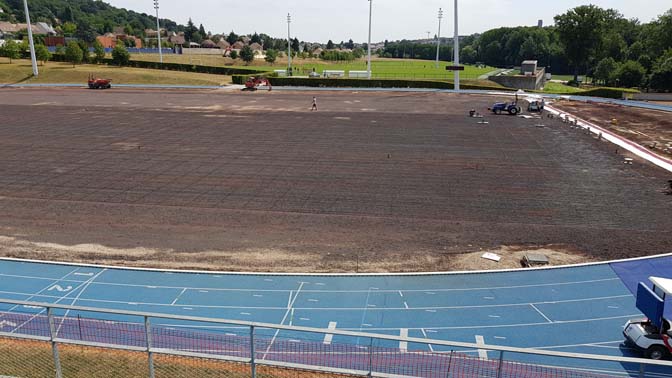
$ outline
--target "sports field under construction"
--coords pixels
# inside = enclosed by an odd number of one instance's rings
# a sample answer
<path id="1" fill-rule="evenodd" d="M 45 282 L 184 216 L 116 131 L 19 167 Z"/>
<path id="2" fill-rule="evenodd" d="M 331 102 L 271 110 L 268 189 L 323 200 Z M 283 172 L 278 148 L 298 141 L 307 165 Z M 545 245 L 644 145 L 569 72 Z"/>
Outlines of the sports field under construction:
<path id="1" fill-rule="evenodd" d="M 286 92 L 279 91 L 242 94 L 219 90 L 198 91 L 114 89 L 106 92 L 53 89 L 1 89 L 0 94 L 0 255 L 4 256 L 145 266 L 257 271 L 430 271 L 469 268 L 471 252 L 498 251 L 504 255 L 520 250 L 545 249 L 555 263 L 603 260 L 666 253 L 672 243 L 672 198 L 664 193 L 671 174 L 636 158 L 632 164 L 624 164 L 625 153 L 613 145 L 556 120 L 489 115 L 487 108 L 498 98 L 490 96 L 431 93 Z M 320 111 L 310 112 L 312 96 L 316 95 Z M 484 119 L 468 117 L 471 108 L 485 114 Z"/>

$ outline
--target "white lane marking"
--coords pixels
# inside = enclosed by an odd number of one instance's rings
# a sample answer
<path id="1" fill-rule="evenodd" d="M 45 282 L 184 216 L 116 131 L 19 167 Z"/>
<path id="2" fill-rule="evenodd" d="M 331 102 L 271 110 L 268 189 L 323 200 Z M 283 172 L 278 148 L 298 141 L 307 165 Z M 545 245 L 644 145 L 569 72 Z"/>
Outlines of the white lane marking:
<path id="1" fill-rule="evenodd" d="M 271 282 L 274 280 L 272 279 L 267 278 L 263 280 L 267 282 Z"/>
<path id="2" fill-rule="evenodd" d="M 436 310 L 430 309 L 428 309 L 424 311 L 427 311 L 425 312 L 436 313 Z"/>
<path id="3" fill-rule="evenodd" d="M 497 315 L 489 315 L 490 318 L 501 318 L 501 316 Z"/>
<path id="4" fill-rule="evenodd" d="M 424 328 L 421 328 L 421 331 L 425 339 L 428 339 L 427 333 Z M 430 351 L 431 352 L 433 353 L 434 351 L 433 346 L 431 344 L 427 344 L 428 347 Z"/>
<path id="5" fill-rule="evenodd" d="M 430 295 L 434 295 L 437 293 L 433 292 L 425 292 L 425 294 Z"/>
<path id="6" fill-rule="evenodd" d="M 310 321 L 310 318 L 305 318 L 301 317 L 303 318 L 299 318 L 300 320 L 305 321 Z"/>
<path id="7" fill-rule="evenodd" d="M 209 293 L 209 291 L 207 290 L 199 290 L 200 293 Z"/>
<path id="8" fill-rule="evenodd" d="M 136 302 L 135 302 L 128 302 L 128 305 L 131 305 L 136 306 L 140 304 Z"/>
<path id="9" fill-rule="evenodd" d="M 183 288 L 181 292 L 177 295 L 175 299 L 172 301 L 171 306 L 176 304 L 176 303 L 182 295 L 186 292 L 187 288 Z"/>
<path id="10" fill-rule="evenodd" d="M 490 300 L 494 300 L 495 298 L 496 297 L 489 296 L 487 297 L 483 297 L 483 299 Z"/>
<path id="11" fill-rule="evenodd" d="M 494 336 L 495 339 L 499 339 L 504 340 L 506 339 L 506 337 L 498 336 Z"/>
<path id="12" fill-rule="evenodd" d="M 67 292 L 72 290 L 73 288 L 73 286 L 67 285 L 69 286 L 63 287 L 57 284 L 55 284 L 51 286 L 47 291 L 51 291 L 55 290 L 59 292 Z"/>
<path id="13" fill-rule="evenodd" d="M 554 322 L 550 319 L 541 311 L 533 304 L 530 304 L 531 307 L 535 310 L 543 317 L 549 322 L 547 323 L 552 323 Z"/>
<path id="14" fill-rule="evenodd" d="M 378 307 L 374 304 L 368 304 L 367 307 L 373 308 Z"/>
<path id="15" fill-rule="evenodd" d="M 284 315 L 279 325 L 283 325 L 290 313 L 292 309 L 294 304 L 298 297 L 303 287 L 307 282 L 300 282 L 299 286 L 293 299 L 292 300 L 290 291 L 290 299 L 287 310 Z M 268 346 L 262 358 L 264 361 L 267 355 L 270 351 L 281 329 L 277 329 Z"/>
<path id="16" fill-rule="evenodd" d="M 326 286 L 326 284 L 324 283 L 315 283 L 316 286 Z"/>
<path id="17" fill-rule="evenodd" d="M 76 272 L 78 273 L 74 273 L 73 275 L 78 276 L 83 276 L 90 277 L 94 275 L 94 273 L 90 272 L 86 273 L 82 272 Z"/>
<path id="18" fill-rule="evenodd" d="M 94 280 L 98 278 L 101 274 L 107 271 L 107 268 L 105 268 L 87 280 L 77 295 L 71 303 L 71 305 L 75 305 L 76 303 L 81 297 L 84 292 Z M 56 333 L 60 332 L 60 330 L 62 327 L 65 320 L 69 314 L 71 310 L 67 310 L 61 320 Z"/>
<path id="19" fill-rule="evenodd" d="M 479 358 L 487 361 L 488 360 L 488 356 L 487 351 L 482 349 L 478 349 L 478 352 Z M 485 345 L 484 337 L 480 335 L 476 335 L 475 337 L 477 346 L 478 345 Z"/>
<path id="20" fill-rule="evenodd" d="M 324 337 L 323 344 L 328 345 L 330 345 L 333 339 L 333 334 L 325 334 Z M 331 330 L 335 330 L 337 325 L 337 322 L 329 322 L 327 329 Z"/>
<path id="21" fill-rule="evenodd" d="M 245 312 L 240 312 L 241 315 L 246 315 L 247 316 L 251 315 L 251 313 Z"/>
<path id="22" fill-rule="evenodd" d="M 613 309 L 618 309 L 621 307 L 617 306 L 608 306 L 608 308 Z"/>
<path id="23" fill-rule="evenodd" d="M 400 297 L 404 297 L 404 296 L 401 290 L 399 290 L 398 293 L 400 296 Z"/>
<path id="24" fill-rule="evenodd" d="M 436 330 L 430 329 L 424 330 L 423 328 L 423 332 L 424 331 L 427 333 L 438 333 L 438 331 Z"/>
<path id="25" fill-rule="evenodd" d="M 311 302 L 319 302 L 319 300 L 317 299 L 309 299 L 306 301 Z"/>
<path id="26" fill-rule="evenodd" d="M 259 294 L 253 294 L 253 297 L 263 297 L 263 295 Z"/>
<path id="27" fill-rule="evenodd" d="M 406 301 L 403 302 L 406 309 L 409 309 L 409 307 Z"/>
<path id="28" fill-rule="evenodd" d="M 6 327 L 16 327 L 17 325 L 18 324 L 10 321 L 8 321 L 2 320 L 4 321 L 0 321 L 0 329 L 2 329 Z"/>
<path id="29" fill-rule="evenodd" d="M 402 353 L 406 353 L 408 350 L 408 342 L 404 341 L 400 341 L 399 344 L 399 348 Z M 400 331 L 400 337 L 408 338 L 408 329 L 404 328 L 401 328 Z"/>
<path id="30" fill-rule="evenodd" d="M 157 286 L 147 286 L 147 288 L 152 289 L 157 289 Z"/>
<path id="31" fill-rule="evenodd" d="M 372 327 L 372 324 L 366 323 L 362 323 L 362 326 L 368 327 Z"/>
<path id="32" fill-rule="evenodd" d="M 539 284 L 506 286 L 483 287 L 463 288 L 451 288 L 443 289 L 439 288 L 428 291 L 427 289 L 400 289 L 405 292 L 423 292 L 431 295 L 437 292 L 452 292 L 469 291 L 490 290 L 507 289 L 530 288 L 569 285 L 577 285 L 591 283 L 615 281 L 620 281 L 620 278 L 608 278 L 602 279 Z M 206 290 L 232 292 L 240 292 L 253 291 L 258 292 L 262 291 L 275 292 L 286 292 L 289 290 L 283 289 L 265 289 L 261 290 L 256 288 L 234 288 L 200 287 L 187 287 L 188 290 Z M 364 293 L 369 290 L 304 290 L 304 292 L 319 293 Z M 53 278 L 19 275 L 6 274 L 2 273 L 0 277 L 10 277 L 52 281 L 57 280 Z M 136 284 L 105 282 L 95 282 L 94 285 L 118 286 L 133 287 L 143 287 L 146 285 Z M 185 286 L 157 286 L 163 289 L 183 289 Z M 399 288 L 392 289 L 380 290 L 382 292 L 399 292 Z M 62 278 L 57 281 L 69 281 Z M 163 272 L 166 274 L 174 274 L 171 272 Z M 379 290 L 378 288 L 370 288 L 374 290 Z M 212 276 L 216 278 L 222 276 Z"/>
<path id="33" fill-rule="evenodd" d="M 189 307 L 184 307 L 181 309 L 186 310 L 193 310 L 193 308 Z"/>

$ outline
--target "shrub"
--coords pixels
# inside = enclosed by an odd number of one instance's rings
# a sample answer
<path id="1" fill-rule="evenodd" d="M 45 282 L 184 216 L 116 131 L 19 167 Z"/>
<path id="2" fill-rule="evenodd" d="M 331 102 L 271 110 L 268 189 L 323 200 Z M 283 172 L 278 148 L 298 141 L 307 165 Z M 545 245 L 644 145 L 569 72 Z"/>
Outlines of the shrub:
<path id="1" fill-rule="evenodd" d="M 65 60 L 73 64 L 73 68 L 77 64 L 81 63 L 84 57 L 83 52 L 78 43 L 74 41 L 70 41 L 65 50 Z"/>
<path id="2" fill-rule="evenodd" d="M 46 61 L 47 61 L 51 58 L 51 54 L 46 46 L 41 44 L 37 44 L 39 45 L 35 45 L 35 50 L 36 58 L 37 60 L 42 62 L 43 66 Z"/>
<path id="3" fill-rule="evenodd" d="M 644 80 L 646 74 L 646 70 L 639 62 L 633 61 L 628 61 L 618 66 L 615 75 L 616 80 L 619 85 L 625 87 L 637 87 L 641 86 Z"/>
<path id="4" fill-rule="evenodd" d="M 113 64 L 120 66 L 125 66 L 129 64 L 130 60 L 130 55 L 124 44 L 118 43 L 115 47 L 112 52 L 112 60 Z"/>
<path id="5" fill-rule="evenodd" d="M 100 42 L 100 41 L 96 40 L 93 45 L 94 51 L 94 57 L 96 62 L 98 63 L 102 62 L 105 57 L 105 50 L 103 46 Z"/>
<path id="6" fill-rule="evenodd" d="M 21 55 L 20 46 L 11 39 L 6 41 L 6 42 L 0 49 L 0 54 L 1 56 L 9 58 L 11 64 L 13 59 L 18 59 Z"/>

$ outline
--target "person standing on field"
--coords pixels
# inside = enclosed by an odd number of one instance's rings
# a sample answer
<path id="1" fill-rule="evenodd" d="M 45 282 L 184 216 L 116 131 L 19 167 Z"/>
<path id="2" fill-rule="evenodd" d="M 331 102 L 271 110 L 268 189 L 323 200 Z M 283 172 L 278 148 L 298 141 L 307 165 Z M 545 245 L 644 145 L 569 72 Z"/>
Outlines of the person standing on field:
<path id="1" fill-rule="evenodd" d="M 318 110 L 317 101 L 316 97 L 313 97 L 311 111 L 316 111 Z"/>

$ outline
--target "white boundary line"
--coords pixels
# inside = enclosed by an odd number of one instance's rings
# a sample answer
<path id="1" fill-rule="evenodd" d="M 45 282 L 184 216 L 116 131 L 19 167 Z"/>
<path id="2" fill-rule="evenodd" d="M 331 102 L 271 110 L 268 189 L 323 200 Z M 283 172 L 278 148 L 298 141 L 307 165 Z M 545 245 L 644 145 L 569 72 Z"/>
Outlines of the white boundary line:
<path id="1" fill-rule="evenodd" d="M 599 262 L 595 262 L 571 265 L 544 267 L 491 270 L 428 272 L 406 273 L 280 273 L 258 272 L 237 272 L 215 271 L 189 270 L 148 268 L 128 267 L 108 265 L 102 265 L 53 261 L 46 260 L 24 259 L 4 257 L 0 257 L 0 262 L 5 261 L 66 266 L 87 267 L 112 270 L 143 271 L 148 272 L 216 275 L 247 276 L 259 276 L 263 277 L 270 276 L 304 277 L 395 277 L 412 276 L 465 275 L 528 272 L 535 271 L 556 270 L 606 265 L 617 263 L 639 261 L 659 258 L 672 257 L 672 252 L 655 255 Z"/>

